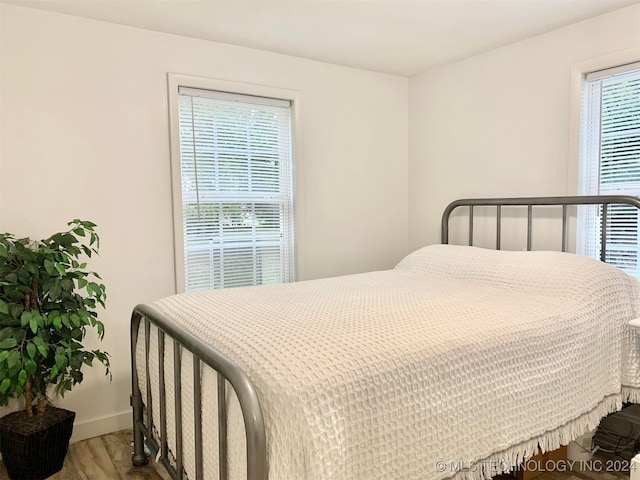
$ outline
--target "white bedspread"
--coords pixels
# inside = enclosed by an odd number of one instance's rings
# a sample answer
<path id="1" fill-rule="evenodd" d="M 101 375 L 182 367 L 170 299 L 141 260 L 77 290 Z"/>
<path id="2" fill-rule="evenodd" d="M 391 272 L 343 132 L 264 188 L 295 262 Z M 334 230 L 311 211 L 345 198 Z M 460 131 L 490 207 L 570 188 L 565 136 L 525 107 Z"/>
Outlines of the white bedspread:
<path id="1" fill-rule="evenodd" d="M 159 311 L 239 364 L 255 383 L 266 421 L 270 480 L 375 480 L 476 479 L 487 478 L 533 454 L 539 444 L 544 451 L 556 448 L 597 425 L 599 419 L 627 399 L 640 400 L 637 341 L 625 322 L 640 315 L 638 282 L 616 268 L 583 257 L 553 252 L 499 252 L 469 247 L 437 245 L 424 248 L 406 257 L 394 270 L 288 284 L 191 293 L 165 298 L 153 304 Z M 205 416 L 205 478 L 216 478 L 217 459 L 214 374 L 204 376 L 208 407 Z M 185 448 L 191 451 L 193 424 L 190 403 L 185 404 Z M 186 359 L 182 401 L 191 402 L 190 359 Z M 230 413 L 234 423 L 231 444 L 240 444 L 238 408 L 234 403 Z M 231 458 L 232 478 L 239 478 L 241 458 Z M 184 463 L 193 472 L 193 453 L 189 452 Z"/>

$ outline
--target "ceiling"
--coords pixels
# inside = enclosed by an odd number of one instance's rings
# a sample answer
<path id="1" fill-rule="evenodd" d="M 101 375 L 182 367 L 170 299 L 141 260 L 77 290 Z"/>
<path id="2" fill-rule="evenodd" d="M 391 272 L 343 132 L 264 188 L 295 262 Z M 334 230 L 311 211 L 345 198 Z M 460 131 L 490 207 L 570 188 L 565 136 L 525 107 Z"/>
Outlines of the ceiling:
<path id="1" fill-rule="evenodd" d="M 342 65 L 407 76 L 539 34 L 636 3 L 640 0 L 360 0 L 230 1 L 208 0 L 0 0 L 0 2 L 41 9 L 152 30 L 275 52 Z"/>

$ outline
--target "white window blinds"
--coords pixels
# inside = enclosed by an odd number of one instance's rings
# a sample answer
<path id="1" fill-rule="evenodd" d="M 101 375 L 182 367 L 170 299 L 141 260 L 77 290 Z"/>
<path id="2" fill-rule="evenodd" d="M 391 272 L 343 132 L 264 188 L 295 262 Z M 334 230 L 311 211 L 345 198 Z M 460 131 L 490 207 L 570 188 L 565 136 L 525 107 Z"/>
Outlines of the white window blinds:
<path id="1" fill-rule="evenodd" d="M 180 87 L 178 91 L 178 101 L 185 281 L 185 291 L 285 282 L 293 280 L 293 217 L 292 198 L 291 103 L 287 101 Z"/>
<path id="2" fill-rule="evenodd" d="M 636 196 L 640 195 L 640 64 L 634 64 L 589 74 L 583 91 L 580 178 L 580 194 L 593 195 L 621 194 Z M 640 271 L 638 234 L 640 230 L 637 209 L 628 206 L 612 205 L 607 212 L 606 261 L 619 267 L 633 275 L 640 276 Z M 591 208 L 583 210 L 579 217 L 578 240 L 578 252 L 599 259 L 601 211 Z"/>

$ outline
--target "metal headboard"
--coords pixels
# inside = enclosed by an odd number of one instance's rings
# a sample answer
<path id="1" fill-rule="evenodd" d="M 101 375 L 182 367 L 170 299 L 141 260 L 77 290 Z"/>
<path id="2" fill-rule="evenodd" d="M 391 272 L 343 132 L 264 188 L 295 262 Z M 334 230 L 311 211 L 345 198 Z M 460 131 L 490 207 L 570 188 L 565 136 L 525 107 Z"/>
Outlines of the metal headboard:
<path id="1" fill-rule="evenodd" d="M 569 196 L 547 197 L 499 198 L 475 199 L 462 199 L 454 201 L 447 206 L 442 215 L 441 232 L 441 243 L 445 244 L 449 243 L 449 220 L 452 213 L 457 207 L 468 207 L 469 233 L 468 245 L 473 245 L 474 207 L 496 206 L 496 249 L 501 249 L 501 210 L 503 206 L 518 206 L 527 207 L 527 250 L 531 250 L 532 236 L 533 206 L 562 206 L 562 251 L 566 253 L 568 244 L 568 206 L 595 205 L 601 206 L 602 210 L 601 219 L 601 244 L 600 259 L 604 262 L 606 253 L 607 215 L 608 206 L 612 204 L 630 205 L 640 210 L 640 198 L 622 195 L 608 195 L 606 196 Z"/>

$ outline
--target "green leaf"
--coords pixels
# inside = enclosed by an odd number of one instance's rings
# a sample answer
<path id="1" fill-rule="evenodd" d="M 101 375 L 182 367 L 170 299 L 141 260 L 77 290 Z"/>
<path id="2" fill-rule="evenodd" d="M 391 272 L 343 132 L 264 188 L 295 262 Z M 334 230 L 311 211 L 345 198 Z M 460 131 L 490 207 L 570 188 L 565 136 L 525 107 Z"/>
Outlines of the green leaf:
<path id="1" fill-rule="evenodd" d="M 18 380 L 20 384 L 20 385 L 24 385 L 26 382 L 27 377 L 27 373 L 24 369 L 20 371 L 18 376 Z"/>
<path id="2" fill-rule="evenodd" d="M 71 376 L 72 377 L 74 381 L 73 383 L 76 384 L 81 383 L 83 379 L 83 375 L 81 371 L 79 370 L 74 370 L 70 372 Z"/>
<path id="3" fill-rule="evenodd" d="M 54 262 L 48 259 L 45 259 L 44 262 L 44 266 L 47 273 L 47 274 L 51 275 L 53 273 L 54 269 Z"/>
<path id="4" fill-rule="evenodd" d="M 19 351 L 18 350 L 14 350 L 9 353 L 9 355 L 7 359 L 7 365 L 10 370 L 20 365 L 21 355 Z"/>
<path id="5" fill-rule="evenodd" d="M 77 239 L 72 234 L 68 233 L 63 233 L 60 239 L 60 241 L 61 245 L 67 249 L 73 245 L 75 243 L 77 243 Z"/>
<path id="6" fill-rule="evenodd" d="M 50 374 L 50 378 L 55 378 L 58 374 L 58 370 L 57 366 L 54 365 L 51 369 Z"/>
<path id="7" fill-rule="evenodd" d="M 21 397 L 23 393 L 23 389 L 21 385 L 16 385 L 15 390 L 15 397 L 17 398 Z"/>
<path id="8" fill-rule="evenodd" d="M 61 275 L 65 275 L 66 271 L 63 265 L 59 263 L 55 263 L 55 267 L 59 274 Z"/>
<path id="9" fill-rule="evenodd" d="M 62 323 L 62 319 L 60 315 L 57 316 L 53 318 L 53 325 L 56 330 L 60 330 L 61 328 Z"/>
<path id="10" fill-rule="evenodd" d="M 62 292 L 62 288 L 59 282 L 57 280 L 53 285 L 49 291 L 52 300 L 57 300 L 60 296 Z"/>
<path id="11" fill-rule="evenodd" d="M 78 228 L 73 229 L 73 233 L 79 236 L 84 237 L 85 235 L 85 230 L 82 228 L 78 227 Z"/>
<path id="12" fill-rule="evenodd" d="M 32 315 L 31 311 L 23 311 L 20 318 L 22 328 L 23 327 L 24 327 L 30 323 L 32 316 Z"/>
<path id="13" fill-rule="evenodd" d="M 61 395 L 64 399 L 64 395 L 66 391 L 70 391 L 72 387 L 71 380 L 69 379 L 63 380 L 60 390 Z"/>
<path id="14" fill-rule="evenodd" d="M 1 341 L 0 342 L 0 349 L 8 349 L 14 347 L 17 343 L 15 338 L 7 338 Z"/>
<path id="15" fill-rule="evenodd" d="M 37 349 L 35 345 L 33 343 L 29 342 L 27 345 L 27 352 L 30 358 L 34 359 L 37 351 Z"/>
<path id="16" fill-rule="evenodd" d="M 73 355 L 69 361 L 69 365 L 72 371 L 75 370 L 80 370 L 82 366 L 83 358 L 81 354 L 79 355 Z"/>
<path id="17" fill-rule="evenodd" d="M 4 244 L 0 243 L 0 257 L 5 258 L 7 258 L 8 254 L 6 247 Z"/>
<path id="18" fill-rule="evenodd" d="M 7 358 L 9 355 L 9 351 L 5 350 L 4 350 L 0 352 L 0 364 L 4 362 Z"/>
<path id="19" fill-rule="evenodd" d="M 4 394 L 5 393 L 6 393 L 11 385 L 11 382 L 10 378 L 4 378 L 0 384 L 0 392 Z"/>
<path id="20" fill-rule="evenodd" d="M 24 307 L 20 304 L 14 304 L 10 306 L 10 308 L 11 316 L 15 319 L 19 319 L 21 315 L 24 310 Z"/>
<path id="21" fill-rule="evenodd" d="M 9 314 L 9 310 L 8 306 L 6 302 L 0 299 L 0 313 L 7 314 Z"/>
<path id="22" fill-rule="evenodd" d="M 13 336 L 13 328 L 9 327 L 5 327 L 1 329 L 0 330 L 0 340 L 3 340 L 11 336 Z"/>
<path id="23" fill-rule="evenodd" d="M 35 335 L 38 330 L 38 323 L 36 319 L 32 317 L 29 322 L 29 327 L 30 325 L 31 330 Z"/>
<path id="24" fill-rule="evenodd" d="M 55 357 L 55 363 L 58 369 L 58 371 L 64 371 L 68 363 L 67 358 L 65 355 L 60 355 L 56 354 Z"/>
<path id="25" fill-rule="evenodd" d="M 41 355 L 46 358 L 48 354 L 48 349 L 46 345 L 42 344 L 41 345 L 37 345 L 37 348 Z"/>
<path id="26" fill-rule="evenodd" d="M 46 358 L 48 354 L 48 347 L 47 345 L 41 337 L 37 336 L 31 340 L 36 346 L 41 355 Z"/>
<path id="27" fill-rule="evenodd" d="M 36 362 L 30 359 L 26 359 L 24 363 L 24 367 L 28 374 L 33 375 L 35 374 L 37 370 L 37 366 Z"/>
<path id="28" fill-rule="evenodd" d="M 81 289 L 87 286 L 88 282 L 86 279 L 82 278 L 78 278 L 77 280 L 78 288 Z"/>

